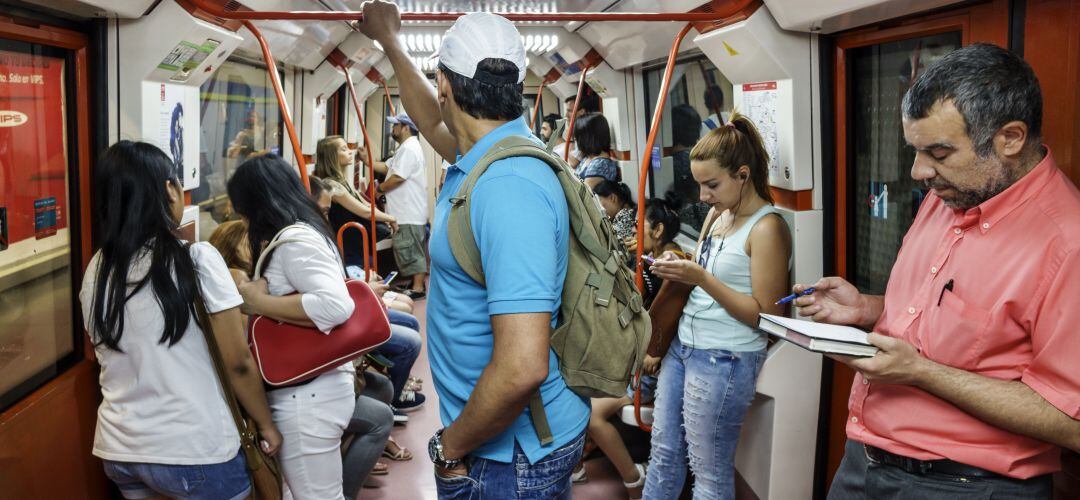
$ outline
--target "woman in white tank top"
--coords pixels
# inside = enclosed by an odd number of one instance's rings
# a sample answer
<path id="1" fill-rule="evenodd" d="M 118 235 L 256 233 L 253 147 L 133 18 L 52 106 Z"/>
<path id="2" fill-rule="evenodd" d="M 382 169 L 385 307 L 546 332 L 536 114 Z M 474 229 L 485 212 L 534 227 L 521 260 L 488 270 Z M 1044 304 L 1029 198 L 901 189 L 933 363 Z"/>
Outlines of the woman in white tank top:
<path id="1" fill-rule="evenodd" d="M 652 266 L 653 273 L 665 280 L 672 280 L 694 286 L 680 321 L 679 334 L 663 358 L 657 389 L 652 436 L 652 450 L 644 494 L 645 499 L 678 498 L 686 476 L 687 458 L 695 477 L 694 499 L 734 499 L 734 457 L 741 426 L 755 391 L 756 379 L 765 358 L 765 339 L 756 329 L 760 313 L 782 314 L 782 307 L 773 303 L 789 289 L 790 232 L 782 219 L 775 214 L 767 182 L 768 157 L 756 128 L 747 118 L 735 112 L 729 123 L 710 132 L 691 150 L 691 171 L 700 188 L 700 200 L 713 206 L 701 233 L 694 261 L 665 257 Z"/>

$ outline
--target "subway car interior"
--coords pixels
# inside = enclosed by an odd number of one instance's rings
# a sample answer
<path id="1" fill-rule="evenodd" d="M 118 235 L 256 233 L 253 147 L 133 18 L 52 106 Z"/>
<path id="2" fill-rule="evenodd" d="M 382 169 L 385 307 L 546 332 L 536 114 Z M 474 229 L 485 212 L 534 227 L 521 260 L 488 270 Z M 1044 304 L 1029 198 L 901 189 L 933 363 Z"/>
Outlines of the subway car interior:
<path id="1" fill-rule="evenodd" d="M 708 253 L 714 225 L 704 182 L 699 186 L 698 152 L 710 137 L 752 122 L 763 158 L 758 194 L 789 242 L 782 294 L 829 276 L 841 277 L 863 294 L 895 295 L 899 255 L 921 223 L 919 206 L 942 192 L 914 175 L 927 149 L 909 132 L 908 89 L 954 51 L 989 43 L 1029 64 L 1041 88 L 1041 139 L 1073 192 L 1080 179 L 1080 80 L 1080 0 L 539 0 L 397 0 L 400 29 L 373 28 L 361 0 L 3 0 L 0 11 L 0 496 L 13 499 L 187 498 L 240 498 L 224 490 L 196 495 L 135 488 L 128 462 L 156 463 L 103 452 L 101 419 L 112 418 L 112 432 L 138 436 L 142 410 L 117 410 L 124 384 L 105 373 L 122 362 L 90 334 L 85 285 L 92 259 L 115 230 L 94 211 L 109 205 L 98 185 L 115 143 L 148 142 L 169 158 L 171 186 L 179 186 L 177 234 L 182 241 L 211 243 L 239 220 L 254 230 L 256 217 L 238 199 L 233 175 L 257 159 L 286 163 L 305 189 L 353 197 L 368 210 L 355 224 L 329 224 L 349 276 L 370 281 L 393 279 L 382 301 L 404 303 L 422 342 L 387 404 L 395 423 L 377 444 L 349 426 L 337 432 L 343 464 L 335 495 L 362 499 L 535 498 L 489 484 L 473 496 L 452 495 L 436 468 L 457 466 L 437 443 L 454 418 L 465 403 L 456 385 L 440 378 L 474 351 L 447 351 L 451 337 L 471 324 L 439 303 L 472 294 L 444 288 L 456 281 L 440 275 L 448 255 L 440 206 L 458 208 L 462 194 L 442 193 L 444 182 L 457 186 L 477 157 L 467 148 L 493 142 L 467 135 L 448 109 L 461 63 L 499 79 L 483 68 L 494 49 L 482 41 L 486 35 L 522 58 L 520 116 L 503 120 L 545 141 L 572 168 L 601 156 L 613 172 L 595 189 L 599 213 L 615 219 L 629 206 L 631 237 L 622 239 L 631 283 L 644 291 L 643 270 L 659 255 Z M 762 359 L 747 388 L 746 407 L 726 439 L 735 451 L 727 467 L 682 446 L 683 479 L 664 491 L 667 469 L 657 466 L 656 406 L 645 401 L 637 371 L 626 396 L 614 403 L 594 403 L 586 437 L 566 489 L 548 498 L 649 498 L 823 499 L 834 486 L 853 432 L 864 432 L 859 385 L 880 385 L 837 358 L 766 336 L 752 326 L 745 331 L 762 339 Z M 1039 475 L 1050 487 L 1032 498 L 1080 498 L 1080 456 L 1074 446 L 1041 440 Z M 299 483 L 293 439 L 275 415 L 285 445 L 278 451 L 287 497 L 327 498 Z M 1080 379 L 1045 398 L 1067 421 L 1080 419 Z M 213 411 L 174 406 L 146 409 L 160 428 Z M 395 379 L 393 356 L 367 353 L 358 369 Z M 583 135 L 584 123 L 600 122 L 605 143 L 590 155 Z M 362 470 L 352 470 L 352 445 L 380 447 Z M 673 213 L 660 237 L 646 214 L 659 203 Z M 955 498 L 991 498 L 990 490 L 963 490 L 982 483 L 961 478 Z M 510 453 L 530 454 L 539 433 L 510 439 Z M 706 490 L 711 467 L 735 472 L 716 490 Z M 891 467 L 872 450 L 903 459 L 903 449 L 866 447 L 871 463 Z M 962 459 L 930 452 L 906 458 L 923 465 Z M 1001 480 L 1029 480 L 1029 476 L 969 463 Z M 619 440 L 631 477 L 600 440 Z M 530 256 L 512 265 L 483 267 L 532 275 Z M 691 440 L 694 410 L 684 408 L 677 427 Z M 806 321 L 794 305 L 760 310 Z M 225 383 L 196 390 L 220 400 Z M 548 409 L 552 432 L 569 419 Z M 686 401 L 719 407 L 688 388 Z M 902 488 L 880 498 L 923 498 Z M 169 373 L 167 385 L 184 383 L 193 374 Z M 988 426 L 1007 426 L 959 404 Z M 266 384 L 270 409 L 278 411 L 273 384 Z M 470 477 L 488 458 L 468 458 Z M 417 205 L 403 211 L 403 185 Z M 486 239 L 476 216 L 476 197 L 471 230 Z M 523 398 L 514 412 L 535 414 Z M 299 435 L 319 428 L 300 421 Z M 758 238 L 733 231 L 727 240 Z M 332 171 L 346 184 L 325 182 Z M 221 463 L 164 460 L 160 464 Z M 149 357 L 139 370 L 156 370 Z"/>

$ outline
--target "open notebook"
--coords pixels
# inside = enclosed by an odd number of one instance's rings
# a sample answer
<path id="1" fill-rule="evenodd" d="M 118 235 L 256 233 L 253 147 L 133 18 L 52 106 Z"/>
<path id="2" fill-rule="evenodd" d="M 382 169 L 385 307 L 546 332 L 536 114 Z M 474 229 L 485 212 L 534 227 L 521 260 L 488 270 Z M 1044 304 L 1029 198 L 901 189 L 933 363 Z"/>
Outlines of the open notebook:
<path id="1" fill-rule="evenodd" d="M 860 357 L 873 357 L 879 349 L 867 342 L 867 333 L 854 327 L 817 323 L 810 321 L 794 319 L 766 314 L 760 314 L 761 319 L 758 329 L 814 352 L 839 354 Z"/>

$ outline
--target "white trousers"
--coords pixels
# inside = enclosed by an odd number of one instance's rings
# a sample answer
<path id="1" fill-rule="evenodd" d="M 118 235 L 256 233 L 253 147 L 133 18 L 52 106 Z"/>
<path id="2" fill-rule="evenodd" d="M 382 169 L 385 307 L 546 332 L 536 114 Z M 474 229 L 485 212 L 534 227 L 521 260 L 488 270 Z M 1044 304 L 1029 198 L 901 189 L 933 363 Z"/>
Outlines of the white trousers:
<path id="1" fill-rule="evenodd" d="M 274 422 L 283 437 L 283 443 L 278 455 L 288 490 L 296 500 L 334 500 L 343 498 L 342 478 L 341 439 L 355 406 L 353 374 L 342 370 L 335 370 L 324 374 L 307 384 L 297 387 L 274 390 L 268 393 Z"/>

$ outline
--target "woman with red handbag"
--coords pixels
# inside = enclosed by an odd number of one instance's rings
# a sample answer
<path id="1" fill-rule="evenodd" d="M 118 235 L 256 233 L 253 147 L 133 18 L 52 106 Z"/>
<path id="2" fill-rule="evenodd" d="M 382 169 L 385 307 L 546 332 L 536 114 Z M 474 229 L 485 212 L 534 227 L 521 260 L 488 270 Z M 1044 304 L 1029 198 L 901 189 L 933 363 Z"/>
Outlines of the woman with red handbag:
<path id="1" fill-rule="evenodd" d="M 344 267 L 327 226 L 316 204 L 311 200 L 293 168 L 274 154 L 251 158 L 239 166 L 228 184 L 228 192 L 234 207 L 249 227 L 248 238 L 254 255 L 260 255 L 264 247 L 274 240 L 285 241 L 259 260 L 269 260 L 262 271 L 262 278 L 240 285 L 244 313 L 303 327 L 313 327 L 326 334 L 341 334 L 331 329 L 349 320 L 356 306 L 345 284 Z M 350 360 L 316 377 L 297 384 L 272 388 L 268 393 L 274 421 L 284 438 L 279 458 L 286 483 L 297 500 L 343 498 L 341 439 L 355 407 L 354 383 L 355 371 Z"/>
<path id="2" fill-rule="evenodd" d="M 85 326 L 95 346 L 103 398 L 99 408 L 92 454 L 103 459 L 106 475 L 116 484 L 125 498 L 167 497 L 240 499 L 248 496 L 252 488 L 238 430 L 223 392 L 233 394 L 254 422 L 265 452 L 273 455 L 282 443 L 244 337 L 239 305 L 242 301 L 220 254 L 209 243 L 186 244 L 175 237 L 184 206 L 183 191 L 170 160 L 159 148 L 147 143 L 120 141 L 105 151 L 95 169 L 95 199 L 100 247 L 85 272 L 79 297 Z M 206 322 L 198 323 L 194 304 L 200 300 L 209 314 Z M 212 338 L 221 356 L 212 356 L 206 338 Z M 222 367 L 220 380 L 214 364 Z"/>

